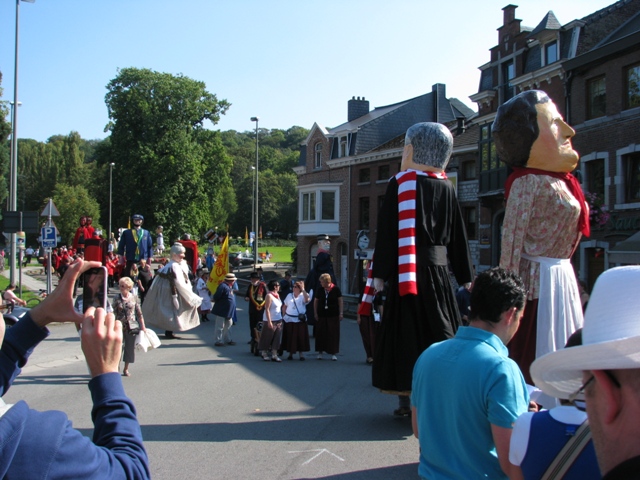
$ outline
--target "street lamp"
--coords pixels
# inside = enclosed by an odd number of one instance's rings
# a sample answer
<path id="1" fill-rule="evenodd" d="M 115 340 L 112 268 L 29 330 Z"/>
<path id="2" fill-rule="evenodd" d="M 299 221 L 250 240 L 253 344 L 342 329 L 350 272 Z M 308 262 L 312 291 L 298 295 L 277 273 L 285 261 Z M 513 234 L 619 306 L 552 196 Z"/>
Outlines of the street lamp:
<path id="1" fill-rule="evenodd" d="M 10 193 L 10 204 L 9 211 L 17 211 L 17 160 L 18 156 L 17 133 L 17 108 L 13 108 L 12 113 L 12 140 L 11 149 L 12 153 L 11 164 Z M 16 0 L 16 15 L 15 38 L 15 58 L 14 81 L 14 105 L 19 105 L 18 98 L 18 80 L 19 24 L 19 10 L 20 0 Z M 10 275 L 10 282 L 15 284 L 16 262 L 16 234 L 12 232 L 11 236 Z M 36 0 L 21 0 L 33 4 Z"/>
<path id="2" fill-rule="evenodd" d="M 108 233 L 107 237 L 109 242 L 111 242 L 112 226 L 112 175 L 113 167 L 116 165 L 113 162 L 109 164 L 110 170 L 109 194 L 109 226 Z"/>
<path id="3" fill-rule="evenodd" d="M 252 173 L 252 211 L 251 215 L 252 231 L 254 235 L 254 242 L 252 245 L 252 250 L 254 249 L 255 243 L 255 238 L 257 237 L 257 233 L 255 229 L 255 176 L 253 171 Z M 251 171 L 256 170 L 255 166 L 251 166 Z M 254 270 L 255 268 L 255 260 L 254 262 Z M 254 254 L 255 257 L 255 251 Z"/>
<path id="4" fill-rule="evenodd" d="M 254 272 L 257 268 L 258 246 L 258 236 L 259 224 L 258 217 L 259 219 L 258 209 L 259 175 L 259 170 L 258 131 L 259 117 L 251 117 L 251 121 L 256 123 L 255 129 L 256 133 L 256 145 L 255 186 L 255 228 L 254 232 L 255 236 L 255 244 L 254 267 Z"/>

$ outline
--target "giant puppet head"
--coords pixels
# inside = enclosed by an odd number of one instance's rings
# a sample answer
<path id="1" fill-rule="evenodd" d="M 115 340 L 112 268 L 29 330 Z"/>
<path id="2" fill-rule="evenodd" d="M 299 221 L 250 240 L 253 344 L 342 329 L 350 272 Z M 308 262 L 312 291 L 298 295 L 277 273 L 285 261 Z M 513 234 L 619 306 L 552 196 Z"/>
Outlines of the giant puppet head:
<path id="1" fill-rule="evenodd" d="M 579 157 L 577 152 L 572 148 L 571 139 L 575 134 L 574 130 L 565 122 L 554 104 L 545 92 L 537 90 L 528 90 L 519 94 L 500 106 L 492 127 L 492 134 L 498 155 L 503 162 L 512 167 L 528 167 L 553 172 L 571 172 L 577 167 Z"/>
<path id="2" fill-rule="evenodd" d="M 319 252 L 323 251 L 329 253 L 330 251 L 330 245 L 331 245 L 329 236 L 325 234 L 321 234 L 317 236 L 318 253 Z"/>
<path id="3" fill-rule="evenodd" d="M 423 171 L 441 172 L 444 171 L 450 159 L 453 147 L 453 138 L 448 128 L 439 123 L 429 122 L 424 122 L 413 125 L 406 131 L 405 142 L 401 166 L 401 170 L 413 169 Z"/>
<path id="4" fill-rule="evenodd" d="M 134 214 L 132 217 L 132 221 L 134 225 L 136 228 L 140 228 L 144 221 L 144 217 L 140 214 Z"/>
<path id="5" fill-rule="evenodd" d="M 186 248 L 180 243 L 176 242 L 172 246 L 170 250 L 171 260 L 172 260 L 177 263 L 181 263 L 185 257 Z"/>

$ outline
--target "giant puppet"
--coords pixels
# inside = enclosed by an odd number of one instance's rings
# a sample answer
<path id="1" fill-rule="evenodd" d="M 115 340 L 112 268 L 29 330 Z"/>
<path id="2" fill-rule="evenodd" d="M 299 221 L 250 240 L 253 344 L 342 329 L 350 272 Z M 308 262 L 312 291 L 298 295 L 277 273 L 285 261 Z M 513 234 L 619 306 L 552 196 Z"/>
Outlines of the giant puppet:
<path id="1" fill-rule="evenodd" d="M 202 304 L 202 298 L 193 291 L 189 278 L 189 268 L 185 259 L 185 247 L 181 244 L 176 242 L 170 249 L 171 259 L 156 275 L 146 296 L 145 301 L 142 306 L 142 311 L 147 325 L 155 326 L 169 332 L 168 338 L 175 338 L 172 331 L 185 331 L 196 327 L 201 323 L 197 309 Z"/>
<path id="2" fill-rule="evenodd" d="M 443 124 L 429 122 L 413 125 L 406 133 L 401 172 L 390 179 L 379 215 L 372 274 L 376 291 L 382 291 L 386 280 L 388 287 L 380 328 L 377 335 L 373 366 L 373 385 L 384 392 L 400 395 L 400 407 L 394 413 L 398 415 L 408 415 L 413 366 L 420 354 L 433 343 L 453 337 L 461 322 L 449 273 L 449 264 L 460 284 L 472 281 L 472 269 L 465 228 L 454 188 L 444 172 L 452 152 L 453 137 Z"/>
<path id="3" fill-rule="evenodd" d="M 579 154 L 572 148 L 571 139 L 576 132 L 563 119 L 552 100 L 543 91 L 531 90 L 520 93 L 500 107 L 492 127 L 493 137 L 499 158 L 513 169 L 505 184 L 506 207 L 502 233 L 500 266 L 518 273 L 522 278 L 528 290 L 527 302 L 519 330 L 509 344 L 510 355 L 519 365 L 527 381 L 531 383 L 529 368 L 535 358 L 563 347 L 571 334 L 582 326 L 583 318 L 576 277 L 570 261 L 582 235 L 589 235 L 589 209 L 577 179 L 569 173 L 576 168 Z"/>
<path id="4" fill-rule="evenodd" d="M 120 237 L 117 251 L 118 255 L 125 258 L 126 262 L 125 270 L 123 276 L 130 276 L 131 267 L 134 263 L 138 263 L 141 259 L 145 259 L 150 265 L 153 253 L 153 243 L 149 231 L 143 228 L 144 216 L 135 213 L 132 217 L 133 227 L 123 231 Z"/>

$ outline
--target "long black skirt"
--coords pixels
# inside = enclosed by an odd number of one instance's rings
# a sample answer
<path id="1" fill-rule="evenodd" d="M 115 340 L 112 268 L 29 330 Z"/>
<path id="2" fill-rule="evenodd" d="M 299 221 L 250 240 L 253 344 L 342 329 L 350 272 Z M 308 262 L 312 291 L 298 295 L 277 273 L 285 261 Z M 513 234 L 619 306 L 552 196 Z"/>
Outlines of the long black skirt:
<path id="1" fill-rule="evenodd" d="M 302 352 L 306 352 L 310 351 L 310 342 L 307 322 L 285 322 L 283 330 L 283 341 L 280 348 L 291 353 Z"/>
<path id="2" fill-rule="evenodd" d="M 334 317 L 319 317 L 316 319 L 315 334 L 315 351 L 320 352 L 325 352 L 332 355 L 339 353 L 340 335 L 340 319 L 338 315 Z"/>
<path id="3" fill-rule="evenodd" d="M 413 367 L 421 353 L 432 344 L 453 337 L 461 323 L 454 292 L 447 267 L 443 266 L 421 267 L 418 272 L 418 295 L 399 296 L 397 275 L 390 279 L 386 300 L 384 305 L 382 321 L 377 332 L 372 373 L 373 386 L 392 394 L 406 393 L 411 392 Z"/>

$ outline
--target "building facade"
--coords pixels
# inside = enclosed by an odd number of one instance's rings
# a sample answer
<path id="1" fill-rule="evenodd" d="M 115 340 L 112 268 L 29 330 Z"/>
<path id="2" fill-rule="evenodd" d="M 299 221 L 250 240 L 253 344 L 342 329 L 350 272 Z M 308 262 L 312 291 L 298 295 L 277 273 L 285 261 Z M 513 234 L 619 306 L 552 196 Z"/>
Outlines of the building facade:
<path id="1" fill-rule="evenodd" d="M 622 0 L 583 18 L 562 26 L 551 11 L 533 28 L 525 27 L 515 15 L 516 5 L 503 7 L 503 24 L 498 30 L 498 44 L 490 49 L 490 61 L 480 67 L 481 75 L 479 92 L 469 97 L 478 104 L 479 114 L 475 122 L 479 129 L 478 151 L 478 236 L 479 270 L 499 264 L 502 221 L 504 217 L 504 183 L 508 172 L 497 156 L 492 140 L 491 125 L 499 106 L 521 91 L 532 89 L 544 90 L 576 131 L 573 143 L 582 158 L 576 173 L 592 206 L 592 236 L 583 240 L 572 258 L 578 277 L 592 286 L 599 273 L 615 264 L 609 258 L 609 250 L 640 230 L 639 166 L 636 160 L 640 154 L 639 106 L 640 18 L 640 0 Z"/>
<path id="2" fill-rule="evenodd" d="M 376 236 L 384 228 L 377 225 L 377 214 L 389 178 L 399 172 L 404 144 L 404 134 L 408 128 L 416 123 L 430 121 L 455 124 L 458 120 L 471 118 L 475 113 L 456 99 L 447 99 L 444 85 L 436 83 L 428 94 L 371 110 L 365 98 L 355 97 L 348 101 L 347 122 L 329 130 L 315 123 L 301 148 L 300 163 L 294 170 L 298 176 L 299 205 L 298 252 L 297 274 L 303 276 L 311 269 L 317 250 L 317 234 L 328 234 L 331 239 L 331 251 L 338 283 L 344 293 L 359 294 L 362 278 L 362 262 L 370 258 Z"/>

